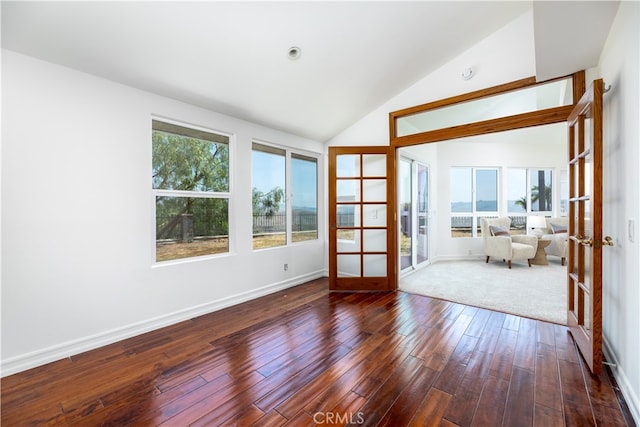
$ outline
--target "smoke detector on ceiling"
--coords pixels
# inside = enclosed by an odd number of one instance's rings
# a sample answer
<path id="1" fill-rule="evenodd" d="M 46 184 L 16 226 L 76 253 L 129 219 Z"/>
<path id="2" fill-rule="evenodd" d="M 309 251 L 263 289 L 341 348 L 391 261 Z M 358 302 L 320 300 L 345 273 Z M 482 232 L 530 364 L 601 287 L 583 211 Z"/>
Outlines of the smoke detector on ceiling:
<path id="1" fill-rule="evenodd" d="M 461 76 L 464 81 L 469 80 L 474 76 L 474 72 L 472 68 L 470 66 L 462 71 Z"/>
<path id="2" fill-rule="evenodd" d="M 291 60 L 296 60 L 300 58 L 301 54 L 301 48 L 300 48 L 296 46 L 292 46 L 294 47 L 290 47 L 288 51 L 288 58 Z"/>

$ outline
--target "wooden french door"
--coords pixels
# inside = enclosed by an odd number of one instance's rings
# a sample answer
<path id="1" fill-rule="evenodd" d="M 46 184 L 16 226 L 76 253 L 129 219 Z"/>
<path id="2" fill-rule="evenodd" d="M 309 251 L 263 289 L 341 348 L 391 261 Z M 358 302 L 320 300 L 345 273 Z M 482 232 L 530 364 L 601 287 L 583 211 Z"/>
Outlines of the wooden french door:
<path id="1" fill-rule="evenodd" d="M 568 119 L 569 131 L 569 226 L 568 249 L 568 317 L 567 322 L 573 338 L 593 374 L 600 374 L 602 367 L 602 247 L 612 244 L 610 236 L 604 237 L 602 227 L 602 160 L 603 154 L 602 127 L 603 81 L 599 79 L 594 81 L 577 104 Z"/>
<path id="2" fill-rule="evenodd" d="M 396 289 L 395 202 L 395 158 L 393 148 L 386 146 L 372 146 L 370 147 L 329 147 L 329 269 L 330 289 L 336 291 L 386 291 Z"/>

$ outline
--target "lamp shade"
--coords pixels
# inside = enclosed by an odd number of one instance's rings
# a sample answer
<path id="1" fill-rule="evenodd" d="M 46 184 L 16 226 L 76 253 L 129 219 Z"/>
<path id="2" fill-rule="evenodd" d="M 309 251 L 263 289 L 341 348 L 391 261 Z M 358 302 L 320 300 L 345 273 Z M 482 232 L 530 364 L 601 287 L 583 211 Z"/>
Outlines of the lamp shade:
<path id="1" fill-rule="evenodd" d="M 528 219 L 528 227 L 531 228 L 546 228 L 546 221 L 544 216 L 529 216 Z"/>

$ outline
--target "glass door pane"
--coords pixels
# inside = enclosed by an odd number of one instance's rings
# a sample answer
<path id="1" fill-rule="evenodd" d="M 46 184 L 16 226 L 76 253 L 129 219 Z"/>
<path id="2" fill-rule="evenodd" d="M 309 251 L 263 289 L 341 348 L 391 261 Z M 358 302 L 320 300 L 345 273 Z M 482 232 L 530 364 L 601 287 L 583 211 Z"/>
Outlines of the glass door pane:
<path id="1" fill-rule="evenodd" d="M 412 242 L 412 226 L 413 218 L 412 214 L 413 210 L 412 205 L 412 162 L 406 159 L 400 159 L 398 178 L 399 183 L 400 232 L 399 236 L 400 240 L 400 269 L 404 270 L 412 266 L 412 255 L 413 251 Z"/>
<path id="2" fill-rule="evenodd" d="M 418 218 L 416 245 L 417 265 L 427 260 L 429 255 L 428 253 L 429 219 L 428 215 L 429 203 L 429 182 L 428 169 L 425 165 L 417 164 L 417 198 L 416 202 L 417 206 Z"/>
<path id="3" fill-rule="evenodd" d="M 396 247 L 391 244 L 396 238 L 396 229 L 390 228 L 395 222 L 395 198 L 390 198 L 390 194 L 395 193 L 395 162 L 389 147 L 373 146 L 369 147 L 329 147 L 329 208 L 329 283 L 331 291 L 384 291 L 396 289 Z M 394 176 L 387 176 L 390 170 L 394 172 Z"/>

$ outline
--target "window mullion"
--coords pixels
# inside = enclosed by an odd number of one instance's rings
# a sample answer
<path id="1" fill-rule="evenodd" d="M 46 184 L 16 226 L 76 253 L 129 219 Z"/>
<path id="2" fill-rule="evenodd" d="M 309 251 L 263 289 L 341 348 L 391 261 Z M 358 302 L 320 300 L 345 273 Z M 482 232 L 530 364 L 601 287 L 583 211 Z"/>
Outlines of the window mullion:
<path id="1" fill-rule="evenodd" d="M 292 219 L 293 217 L 292 212 L 291 169 L 291 151 L 287 149 L 285 157 L 285 221 L 286 243 L 288 245 L 292 243 Z"/>

